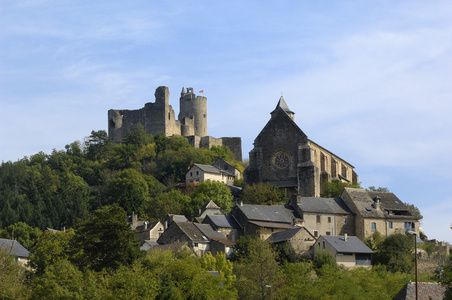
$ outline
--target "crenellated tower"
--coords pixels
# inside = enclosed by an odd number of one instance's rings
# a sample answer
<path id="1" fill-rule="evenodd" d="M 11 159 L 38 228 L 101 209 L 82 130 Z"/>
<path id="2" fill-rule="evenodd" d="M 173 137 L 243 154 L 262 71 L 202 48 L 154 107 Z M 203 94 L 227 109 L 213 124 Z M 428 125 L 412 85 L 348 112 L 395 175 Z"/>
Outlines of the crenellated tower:
<path id="1" fill-rule="evenodd" d="M 187 91 L 185 93 L 185 88 L 182 88 L 180 100 L 180 111 L 177 119 L 181 122 L 183 126 L 182 131 L 182 135 L 185 136 L 193 135 L 201 137 L 207 136 L 207 98 L 202 96 L 196 96 L 193 92 L 193 88 L 187 88 Z M 193 132 L 187 132 L 192 130 L 189 126 L 193 124 Z"/>

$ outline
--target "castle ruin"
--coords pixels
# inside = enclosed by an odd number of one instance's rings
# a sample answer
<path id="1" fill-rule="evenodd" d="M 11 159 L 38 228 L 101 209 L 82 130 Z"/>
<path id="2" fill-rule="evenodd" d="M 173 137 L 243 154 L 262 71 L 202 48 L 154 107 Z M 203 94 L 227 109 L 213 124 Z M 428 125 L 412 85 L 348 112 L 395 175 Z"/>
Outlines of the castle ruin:
<path id="1" fill-rule="evenodd" d="M 241 137 L 229 137 L 215 138 L 207 135 L 207 98 L 202 96 L 196 96 L 193 92 L 193 88 L 182 88 L 180 99 L 180 111 L 176 120 L 175 112 L 169 102 L 169 89 L 165 86 L 159 86 L 155 92 L 155 103 L 146 103 L 143 108 L 136 110 L 122 110 L 110 109 L 108 112 L 108 133 L 109 137 L 113 142 L 118 143 L 122 142 L 127 132 L 132 131 L 141 123 L 146 133 L 154 135 L 161 133 L 168 137 L 175 135 L 180 135 L 186 137 L 191 145 L 196 148 L 210 148 L 213 146 L 228 146 L 233 153 L 236 160 L 242 160 Z"/>

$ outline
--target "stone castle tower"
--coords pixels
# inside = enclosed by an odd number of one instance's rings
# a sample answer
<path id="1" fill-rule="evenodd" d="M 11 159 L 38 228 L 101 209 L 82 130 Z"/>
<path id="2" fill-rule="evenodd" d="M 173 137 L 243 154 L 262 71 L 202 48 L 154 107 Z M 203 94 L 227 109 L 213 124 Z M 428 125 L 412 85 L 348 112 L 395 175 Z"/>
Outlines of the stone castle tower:
<path id="1" fill-rule="evenodd" d="M 355 172 L 353 166 L 333 153 L 310 140 L 294 121 L 294 112 L 289 109 L 282 96 L 275 109 L 271 113 L 271 118 L 256 138 L 254 142 L 254 147 L 249 154 L 249 165 L 245 172 L 245 183 L 248 185 L 261 182 L 267 182 L 286 190 L 286 194 L 296 194 L 306 197 L 319 197 L 323 189 L 324 181 L 358 182 L 358 176 Z"/>
<path id="2" fill-rule="evenodd" d="M 143 108 L 136 110 L 124 110 L 110 109 L 108 112 L 108 133 L 109 137 L 113 142 L 118 143 L 122 142 L 127 132 L 132 131 L 141 123 L 146 133 L 154 135 L 161 133 L 168 137 L 175 135 L 180 135 L 186 137 L 191 145 L 196 148 L 209 148 L 213 146 L 228 146 L 237 160 L 242 160 L 241 137 L 234 137 L 214 138 L 207 135 L 207 98 L 202 96 L 196 96 L 193 92 L 193 88 L 182 88 L 180 99 L 180 111 L 177 119 L 174 111 L 169 102 L 170 93 L 168 87 L 160 86 L 155 90 L 155 103 L 146 103 Z"/>

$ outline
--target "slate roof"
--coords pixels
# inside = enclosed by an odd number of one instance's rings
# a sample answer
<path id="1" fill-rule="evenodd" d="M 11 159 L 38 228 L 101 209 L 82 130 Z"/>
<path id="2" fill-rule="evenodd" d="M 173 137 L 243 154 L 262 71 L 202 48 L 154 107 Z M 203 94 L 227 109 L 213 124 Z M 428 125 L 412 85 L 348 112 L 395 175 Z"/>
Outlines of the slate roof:
<path id="1" fill-rule="evenodd" d="M 15 256 L 20 257 L 28 258 L 30 253 L 29 251 L 18 242 L 15 240 L 6 239 L 0 238 L 0 249 L 11 255 Z"/>
<path id="2" fill-rule="evenodd" d="M 320 213 L 329 214 L 352 214 L 352 212 L 341 198 L 322 198 L 306 197 L 302 197 L 297 199 L 297 204 L 300 209 L 304 212 Z"/>
<path id="3" fill-rule="evenodd" d="M 199 168 L 200 169 L 205 172 L 210 173 L 220 174 L 221 172 L 222 171 L 218 168 L 214 166 L 209 165 L 197 164 L 196 163 L 192 165 L 195 166 Z"/>
<path id="4" fill-rule="evenodd" d="M 247 221 L 250 223 L 256 225 L 260 227 L 267 228 L 274 228 L 291 229 L 295 227 L 291 224 L 283 223 L 272 222 L 258 221 Z"/>
<path id="5" fill-rule="evenodd" d="M 182 222 L 174 221 L 175 225 L 177 225 L 186 235 L 189 239 L 195 242 L 208 242 L 208 238 L 199 229 L 194 223 L 188 222 Z"/>
<path id="6" fill-rule="evenodd" d="M 350 188 L 345 188 L 343 192 L 348 194 L 361 215 L 365 217 L 383 218 L 387 217 L 386 210 L 393 211 L 406 212 L 406 215 L 391 215 L 391 219 L 393 216 L 394 218 L 417 219 L 417 217 L 413 216 L 406 205 L 400 200 L 392 193 L 388 192 L 379 192 L 367 191 L 362 189 Z M 375 208 L 373 205 L 375 203 L 374 199 L 377 197 L 381 198 L 380 199 L 380 209 Z"/>
<path id="7" fill-rule="evenodd" d="M 348 236 L 346 241 L 343 236 L 320 236 L 324 239 L 338 252 L 343 253 L 366 253 L 370 254 L 375 253 L 356 236 Z"/>
<path id="8" fill-rule="evenodd" d="M 226 237 L 221 233 L 214 230 L 211 225 L 207 224 L 203 224 L 193 223 L 199 230 L 205 236 L 210 239 L 225 239 Z"/>
<path id="9" fill-rule="evenodd" d="M 159 221 L 155 222 L 148 222 L 146 227 L 144 223 L 143 221 L 143 224 L 136 227 L 137 232 L 138 231 L 143 230 L 145 230 L 145 227 L 149 230 L 153 229 L 156 225 L 160 223 Z"/>
<path id="10" fill-rule="evenodd" d="M 443 300 L 443 299 L 446 288 L 439 283 L 425 282 L 418 282 L 418 293 L 419 299 Z M 415 282 L 409 282 L 402 288 L 396 296 L 394 296 L 393 300 L 399 300 L 414 299 L 416 298 L 415 289 Z"/>
<path id="11" fill-rule="evenodd" d="M 204 222 L 205 224 L 207 219 L 209 219 L 213 223 L 215 227 L 220 228 L 226 228 L 239 229 L 240 227 L 233 217 L 224 215 L 209 215 L 205 217 Z"/>
<path id="12" fill-rule="evenodd" d="M 303 227 L 297 226 L 295 228 L 283 231 L 273 233 L 270 237 L 269 240 L 274 243 L 278 243 L 283 242 L 289 240 L 295 236 L 300 230 L 307 230 Z"/>
<path id="13" fill-rule="evenodd" d="M 294 114 L 294 112 L 290 110 L 288 106 L 283 97 L 282 95 L 279 100 L 275 109 L 275 110 L 279 108 L 280 108 L 287 113 L 291 113 Z"/>
<path id="14" fill-rule="evenodd" d="M 168 214 L 166 218 L 170 218 L 171 221 L 186 222 L 188 222 L 188 219 L 183 215 Z"/>
<path id="15" fill-rule="evenodd" d="M 292 224 L 294 217 L 294 212 L 286 207 L 278 205 L 270 205 L 272 206 L 264 205 L 248 205 L 244 204 L 242 205 L 238 205 L 234 208 L 241 210 L 243 214 L 247 217 L 248 220 L 282 223 L 288 223 Z"/>

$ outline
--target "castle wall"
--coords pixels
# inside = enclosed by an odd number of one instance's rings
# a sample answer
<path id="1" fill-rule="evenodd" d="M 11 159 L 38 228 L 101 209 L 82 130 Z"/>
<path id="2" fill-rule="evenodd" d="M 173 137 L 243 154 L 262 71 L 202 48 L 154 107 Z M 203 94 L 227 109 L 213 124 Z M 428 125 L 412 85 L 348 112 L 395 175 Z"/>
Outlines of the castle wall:
<path id="1" fill-rule="evenodd" d="M 192 88 L 182 89 L 180 100 L 180 111 L 177 119 L 174 111 L 171 105 L 169 105 L 169 89 L 164 86 L 159 86 L 155 92 L 155 103 L 146 103 L 143 108 L 136 110 L 115 110 L 113 109 L 108 111 L 108 134 L 111 140 L 116 143 L 121 143 L 127 133 L 136 129 L 139 123 L 142 125 L 146 133 L 154 135 L 161 133 L 168 137 L 174 135 L 181 135 L 187 138 L 192 146 L 196 148 L 208 148 L 225 145 L 229 147 L 233 153 L 236 160 L 242 160 L 241 143 L 241 137 L 219 138 L 207 137 L 207 98 L 195 95 Z"/>

